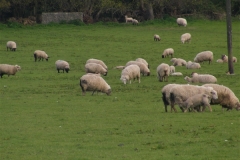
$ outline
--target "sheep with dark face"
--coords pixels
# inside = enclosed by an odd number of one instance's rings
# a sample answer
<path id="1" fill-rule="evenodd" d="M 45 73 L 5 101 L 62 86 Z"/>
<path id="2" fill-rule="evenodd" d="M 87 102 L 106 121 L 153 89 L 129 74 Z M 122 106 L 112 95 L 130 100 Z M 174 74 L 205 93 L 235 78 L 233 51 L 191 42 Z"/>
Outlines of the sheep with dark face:
<path id="1" fill-rule="evenodd" d="M 8 52 L 8 48 L 12 51 L 16 51 L 16 50 L 17 47 L 16 42 L 12 41 L 8 41 L 6 45 L 7 49 Z"/>
<path id="2" fill-rule="evenodd" d="M 38 58 L 38 61 L 42 60 L 43 62 L 44 58 L 47 62 L 49 57 L 50 58 L 46 53 L 46 52 L 41 50 L 38 50 L 34 51 L 34 56 L 35 62 L 36 62 Z"/>
<path id="3" fill-rule="evenodd" d="M 154 37 L 154 41 L 160 41 L 161 39 L 159 35 L 155 34 Z"/>
<path id="4" fill-rule="evenodd" d="M 174 49 L 172 48 L 168 48 L 164 50 L 162 54 L 162 58 L 165 58 L 170 56 L 173 57 L 174 51 Z"/>
<path id="5" fill-rule="evenodd" d="M 60 69 L 61 70 L 63 70 L 63 74 L 65 69 L 66 73 L 68 73 L 70 69 L 70 66 L 68 62 L 63 60 L 57 60 L 55 63 L 56 68 L 59 74 Z"/>
<path id="6" fill-rule="evenodd" d="M 1 79 L 4 74 L 8 75 L 9 78 L 9 75 L 15 75 L 16 73 L 17 72 L 21 70 L 21 67 L 18 65 L 14 65 L 4 64 L 0 64 L 0 78 L 1 76 Z"/>

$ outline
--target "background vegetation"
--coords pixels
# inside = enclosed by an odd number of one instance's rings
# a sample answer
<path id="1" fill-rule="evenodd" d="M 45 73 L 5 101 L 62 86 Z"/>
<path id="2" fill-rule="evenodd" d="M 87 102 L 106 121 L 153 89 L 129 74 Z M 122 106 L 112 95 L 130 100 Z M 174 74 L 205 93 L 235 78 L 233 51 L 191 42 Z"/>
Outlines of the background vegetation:
<path id="1" fill-rule="evenodd" d="M 14 76 L 7 77 L 6 74 L 0 81 L 0 154 L 1 159 L 104 159 L 175 159 L 223 159 L 236 160 L 240 155 L 240 145 L 239 132 L 240 128 L 239 113 L 235 110 L 224 112 L 219 105 L 212 106 L 214 112 L 210 113 L 207 109 L 205 113 L 181 113 L 178 107 L 178 113 L 165 113 L 163 103 L 161 99 L 161 88 L 168 83 L 175 83 L 186 84 L 182 77 L 170 77 L 168 82 L 158 82 L 156 75 L 156 68 L 162 62 L 170 64 L 170 58 L 162 59 L 161 54 L 165 48 L 173 47 L 175 51 L 174 57 L 180 57 L 187 60 L 193 60 L 196 54 L 205 50 L 211 50 L 214 54 L 214 62 L 210 65 L 204 63 L 197 73 L 210 73 L 217 77 L 218 83 L 227 86 L 234 91 L 237 97 L 240 97 L 239 81 L 240 77 L 240 62 L 234 63 L 235 75 L 230 76 L 225 74 L 227 70 L 227 64 L 216 63 L 217 59 L 227 52 L 226 25 L 225 21 L 214 21 L 189 19 L 187 28 L 178 27 L 173 17 L 163 21 L 156 20 L 142 23 L 138 26 L 133 26 L 129 24 L 107 23 L 102 22 L 91 25 L 86 25 L 76 22 L 69 24 L 56 24 L 27 26 L 11 23 L 0 25 L 0 63 L 19 64 L 23 69 Z M 107 65 L 110 73 L 104 78 L 110 85 L 112 89 L 111 97 L 100 93 L 92 96 L 90 92 L 83 97 L 79 85 L 79 79 L 84 73 L 84 64 L 88 58 L 102 59 Z M 141 84 L 135 83 L 125 85 L 119 80 L 121 71 L 113 69 L 116 65 L 123 65 L 128 61 L 139 57 L 146 59 L 150 65 L 151 75 L 147 77 L 141 77 Z M 233 45 L 233 55 L 239 59 L 240 41 L 240 24 L 238 20 L 232 23 Z M 69 62 L 71 69 L 69 73 L 57 73 L 54 62 L 60 58 Z M 33 52 L 38 49 L 45 50 L 50 57 L 49 61 L 34 62 Z M 189 31 L 192 35 L 192 40 L 190 44 L 181 44 L 180 35 Z M 6 43 L 9 39 L 17 42 L 18 47 L 16 52 L 6 51 Z M 185 76 L 190 74 L 193 70 L 188 70 L 184 67 L 177 67 L 176 71 L 182 72 Z M 159 34 L 162 40 L 158 42 L 153 41 L 153 34 Z"/>

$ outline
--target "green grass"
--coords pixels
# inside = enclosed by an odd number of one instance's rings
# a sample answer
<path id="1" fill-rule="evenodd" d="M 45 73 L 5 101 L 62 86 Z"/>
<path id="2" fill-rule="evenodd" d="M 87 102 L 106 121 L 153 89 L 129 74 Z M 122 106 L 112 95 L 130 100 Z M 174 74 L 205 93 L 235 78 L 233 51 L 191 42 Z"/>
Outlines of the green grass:
<path id="1" fill-rule="evenodd" d="M 0 63 L 19 64 L 23 69 L 15 75 L 8 77 L 4 75 L 0 82 L 0 159 L 82 159 L 86 160 L 99 159 L 152 159 L 225 159 L 238 159 L 240 155 L 240 142 L 239 133 L 240 129 L 239 112 L 233 110 L 228 112 L 222 111 L 220 105 L 212 106 L 214 112 L 210 113 L 207 109 L 205 113 L 181 113 L 178 107 L 178 113 L 165 113 L 161 95 L 161 88 L 168 83 L 174 83 L 187 84 L 182 77 L 169 77 L 169 82 L 158 82 L 156 75 L 156 68 L 162 62 L 170 64 L 170 58 L 162 59 L 161 55 L 164 49 L 170 47 L 174 48 L 176 57 L 180 57 L 187 60 L 193 60 L 196 54 L 205 50 L 211 50 L 214 54 L 214 61 L 212 65 L 202 64 L 202 68 L 196 71 L 200 73 L 210 73 L 217 77 L 218 83 L 227 86 L 234 91 L 237 97 L 240 97 L 239 81 L 240 77 L 240 67 L 239 62 L 234 64 L 235 75 L 229 77 L 225 73 L 228 69 L 227 64 L 216 63 L 222 54 L 227 54 L 226 24 L 222 21 L 191 20 L 186 28 L 178 27 L 175 21 L 154 21 L 143 23 L 138 26 L 110 23 L 99 23 L 94 25 L 62 24 L 38 25 L 30 27 L 0 24 Z M 108 76 L 103 77 L 113 89 L 110 97 L 100 93 L 92 96 L 90 91 L 83 97 L 79 85 L 79 79 L 84 73 L 84 64 L 88 58 L 102 59 L 107 65 L 109 69 Z M 147 77 L 141 77 L 141 84 L 136 83 L 124 85 L 120 80 L 121 71 L 112 68 L 119 65 L 125 65 L 127 61 L 134 60 L 140 57 L 146 59 L 150 65 L 151 75 Z M 233 55 L 239 59 L 240 43 L 240 21 L 233 21 L 232 26 Z M 67 74 L 57 73 L 54 62 L 60 58 L 70 63 L 71 71 Z M 50 57 L 49 61 L 34 62 L 33 53 L 36 49 L 45 50 Z M 192 33 L 192 40 L 190 44 L 180 44 L 180 35 L 187 32 Z M 18 47 L 16 52 L 6 51 L 5 43 L 9 40 L 13 40 L 17 42 Z M 189 75 L 193 70 L 188 70 L 184 67 L 177 67 L 176 71 L 181 72 L 185 75 Z M 153 41 L 153 34 L 159 34 L 162 40 L 158 42 Z"/>

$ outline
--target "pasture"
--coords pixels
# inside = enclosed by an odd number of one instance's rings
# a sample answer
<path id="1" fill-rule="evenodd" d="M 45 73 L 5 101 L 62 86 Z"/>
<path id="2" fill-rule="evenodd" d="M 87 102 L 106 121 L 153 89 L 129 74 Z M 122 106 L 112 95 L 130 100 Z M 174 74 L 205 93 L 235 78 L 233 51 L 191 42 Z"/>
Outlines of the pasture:
<path id="1" fill-rule="evenodd" d="M 176 71 L 183 73 L 183 77 L 169 77 L 169 82 L 161 82 L 157 81 L 156 68 L 162 62 L 170 64 L 170 58 L 160 58 L 164 49 L 171 47 L 175 50 L 174 57 L 192 61 L 196 54 L 202 51 L 209 50 L 214 53 L 214 62 L 210 65 L 205 62 L 199 70 L 194 70 L 198 73 L 208 73 L 217 77 L 218 83 L 227 86 L 240 98 L 240 62 L 234 64 L 235 75 L 225 75 L 228 68 L 227 64 L 215 63 L 223 54 L 227 54 L 226 22 L 222 21 L 190 20 L 187 27 L 178 27 L 174 20 L 168 21 L 156 21 L 143 23 L 137 26 L 123 24 L 101 23 L 90 25 L 58 24 L 39 25 L 28 27 L 19 27 L 0 25 L 0 63 L 17 64 L 23 69 L 14 76 L 4 75 L 0 82 L 0 155 L 1 159 L 82 159 L 86 160 L 99 159 L 129 159 L 133 160 L 160 159 L 224 159 L 233 160 L 240 156 L 240 140 L 239 136 L 240 126 L 240 114 L 236 110 L 228 111 L 223 111 L 219 105 L 212 106 L 213 111 L 211 114 L 208 109 L 202 113 L 181 113 L 179 107 L 177 113 L 165 112 L 162 100 L 161 90 L 163 86 L 169 83 L 186 84 L 184 76 L 192 74 L 193 70 L 188 70 L 184 67 L 176 67 Z M 112 94 L 109 96 L 99 93 L 92 96 L 90 91 L 83 97 L 79 84 L 79 79 L 84 73 L 85 61 L 90 58 L 102 59 L 107 65 L 109 69 L 108 75 L 103 77 L 112 88 Z M 112 69 L 116 66 L 124 65 L 129 61 L 140 57 L 146 59 L 150 65 L 151 76 L 141 78 L 141 83 L 136 82 L 125 85 L 120 81 L 121 70 Z M 233 55 L 240 59 L 240 21 L 232 21 L 232 35 Z M 59 59 L 65 60 L 70 63 L 70 73 L 57 73 L 54 62 Z M 33 53 L 36 49 L 44 50 L 50 56 L 49 61 L 34 62 Z M 6 51 L 6 43 L 9 39 L 15 41 L 18 47 L 16 52 Z M 180 35 L 187 32 L 191 33 L 192 39 L 190 43 L 184 44 L 180 43 Z M 156 42 L 152 39 L 154 34 L 160 34 L 161 42 Z"/>

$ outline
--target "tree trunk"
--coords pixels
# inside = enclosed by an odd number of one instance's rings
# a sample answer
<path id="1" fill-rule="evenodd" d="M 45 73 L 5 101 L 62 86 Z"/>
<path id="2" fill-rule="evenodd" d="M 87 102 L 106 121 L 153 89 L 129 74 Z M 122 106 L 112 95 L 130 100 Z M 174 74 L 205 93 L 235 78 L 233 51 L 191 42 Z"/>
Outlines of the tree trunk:
<path id="1" fill-rule="evenodd" d="M 150 4 L 147 4 L 148 14 L 148 19 L 150 20 L 154 20 L 154 14 L 153 10 L 152 3 L 148 3 Z"/>

